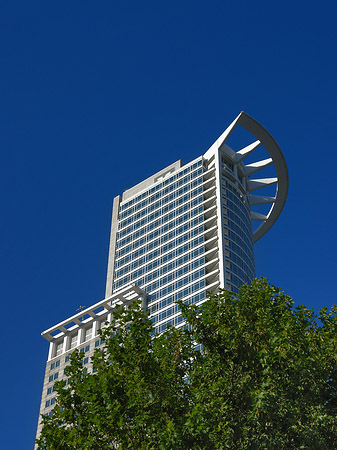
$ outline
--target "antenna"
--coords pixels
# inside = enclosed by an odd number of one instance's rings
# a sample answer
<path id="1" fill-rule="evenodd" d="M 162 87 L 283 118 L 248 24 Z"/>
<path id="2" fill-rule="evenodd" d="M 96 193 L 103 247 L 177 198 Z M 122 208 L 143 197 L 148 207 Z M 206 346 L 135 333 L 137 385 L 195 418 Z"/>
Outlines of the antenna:
<path id="1" fill-rule="evenodd" d="M 85 308 L 86 307 L 82 305 L 80 306 L 79 307 L 76 311 L 81 311 L 82 312 Z M 81 317 L 82 323 L 84 319 L 84 316 Z"/>

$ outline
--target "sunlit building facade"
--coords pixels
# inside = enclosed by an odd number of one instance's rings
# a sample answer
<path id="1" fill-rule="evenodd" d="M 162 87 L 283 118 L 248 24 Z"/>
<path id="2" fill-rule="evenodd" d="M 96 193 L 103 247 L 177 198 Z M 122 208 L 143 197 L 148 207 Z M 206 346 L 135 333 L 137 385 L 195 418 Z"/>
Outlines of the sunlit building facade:
<path id="1" fill-rule="evenodd" d="M 106 298 L 133 282 L 147 293 L 146 307 L 154 324 L 156 332 L 162 332 L 168 324 L 179 326 L 183 320 L 175 301 L 181 299 L 187 303 L 201 304 L 206 298 L 206 291 L 216 292 L 219 287 L 236 292 L 241 285 L 250 282 L 255 276 L 253 243 L 268 230 L 282 209 L 287 194 L 287 171 L 283 156 L 277 144 L 265 129 L 245 113 L 241 113 L 238 117 L 205 154 L 184 165 L 178 161 L 145 180 L 114 199 L 106 293 Z M 231 134 L 239 125 L 259 138 L 236 152 L 226 144 Z M 267 142 L 264 146 L 268 153 L 268 158 L 244 164 L 245 159 L 263 146 L 262 142 Z M 256 177 L 256 173 L 274 164 L 275 176 L 266 178 Z M 273 195 L 255 195 L 255 190 L 275 186 Z M 261 205 L 268 205 L 268 212 L 264 214 L 254 210 Z M 261 225 L 253 230 L 252 222 L 257 222 Z"/>

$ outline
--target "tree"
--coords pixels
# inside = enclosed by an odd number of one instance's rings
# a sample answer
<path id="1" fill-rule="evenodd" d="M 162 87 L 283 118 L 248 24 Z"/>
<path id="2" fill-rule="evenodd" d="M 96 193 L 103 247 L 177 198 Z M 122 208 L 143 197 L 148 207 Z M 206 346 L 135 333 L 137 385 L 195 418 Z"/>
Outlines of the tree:
<path id="1" fill-rule="evenodd" d="M 52 417 L 43 417 L 44 425 L 37 449 L 61 450 L 131 449 L 194 450 L 221 449 L 302 449 L 319 450 L 337 448 L 337 391 L 336 387 L 337 365 L 337 308 L 322 309 L 317 316 L 305 306 L 295 308 L 292 299 L 262 279 L 241 287 L 239 295 L 225 291 L 211 296 L 200 308 L 178 302 L 189 326 L 182 329 L 169 328 L 163 335 L 153 336 L 152 323 L 138 305 L 115 311 L 112 325 L 100 331 L 105 342 L 105 348 L 96 352 L 93 358 L 94 373 L 85 373 L 82 364 L 82 355 L 77 352 L 73 353 L 68 371 L 69 383 L 61 381 L 55 386 L 59 397 Z"/>

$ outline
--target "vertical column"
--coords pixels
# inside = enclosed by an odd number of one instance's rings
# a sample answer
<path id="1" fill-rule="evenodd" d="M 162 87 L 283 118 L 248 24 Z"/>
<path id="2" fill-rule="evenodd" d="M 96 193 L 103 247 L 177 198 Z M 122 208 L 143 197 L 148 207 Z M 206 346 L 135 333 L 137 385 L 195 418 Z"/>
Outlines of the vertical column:
<path id="1" fill-rule="evenodd" d="M 106 289 L 105 298 L 112 296 L 113 286 L 113 277 L 115 260 L 116 242 L 117 233 L 118 227 L 119 207 L 120 207 L 121 198 L 122 197 L 118 196 L 114 198 L 113 205 L 112 217 L 110 239 L 108 265 L 107 274 Z"/>
<path id="2" fill-rule="evenodd" d="M 56 347 L 54 342 L 50 342 L 49 346 L 48 361 L 52 359 L 55 355 Z"/>
<path id="3" fill-rule="evenodd" d="M 64 353 L 68 351 L 70 347 L 70 339 L 69 335 L 65 335 L 63 345 L 63 349 L 62 353 Z"/>
<path id="4" fill-rule="evenodd" d="M 145 294 L 143 294 L 140 299 L 142 303 L 142 307 L 144 311 L 146 311 L 147 305 L 147 295 Z"/>
<path id="5" fill-rule="evenodd" d="M 222 192 L 221 187 L 222 183 L 221 174 L 222 176 L 221 163 L 221 153 L 218 148 L 215 152 L 215 176 L 216 196 L 217 214 L 218 236 L 219 262 L 219 274 L 220 288 L 225 288 L 225 275 L 224 260 L 225 262 L 224 253 L 224 222 L 223 217 L 222 196 Z"/>
<path id="6" fill-rule="evenodd" d="M 96 337 L 98 328 L 98 324 L 99 324 L 98 320 L 94 320 L 93 322 L 92 329 L 92 338 Z"/>
<path id="7" fill-rule="evenodd" d="M 233 173 L 236 179 L 235 182 L 236 187 L 238 188 L 238 180 L 237 182 L 238 176 L 238 168 L 236 162 L 235 164 L 233 160 Z"/>
<path id="8" fill-rule="evenodd" d="M 79 328 L 78 333 L 77 345 L 79 346 L 84 340 L 84 330 L 83 328 Z"/>

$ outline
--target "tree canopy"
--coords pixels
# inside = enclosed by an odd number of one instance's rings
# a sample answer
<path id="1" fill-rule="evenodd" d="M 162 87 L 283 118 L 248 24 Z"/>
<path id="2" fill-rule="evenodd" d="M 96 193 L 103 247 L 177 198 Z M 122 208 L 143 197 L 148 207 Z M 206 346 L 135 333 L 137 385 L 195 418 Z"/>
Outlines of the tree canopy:
<path id="1" fill-rule="evenodd" d="M 83 355 L 75 351 L 66 370 L 67 380 L 56 383 L 57 399 L 52 417 L 43 416 L 43 427 L 37 449 L 60 450 L 98 450 L 111 449 L 158 450 L 269 449 L 293 449 L 324 450 L 337 448 L 337 391 L 336 387 L 337 365 L 337 307 L 324 308 L 317 314 L 304 306 L 295 307 L 291 298 L 261 278 L 241 287 L 239 295 L 224 291 L 216 295 L 209 295 L 208 301 L 199 307 L 178 302 L 188 325 L 180 329 L 170 328 L 160 335 L 153 335 L 152 322 L 138 304 L 115 310 L 112 323 L 100 330 L 105 343 L 92 358 L 93 370 L 87 374 L 82 364 Z"/>

